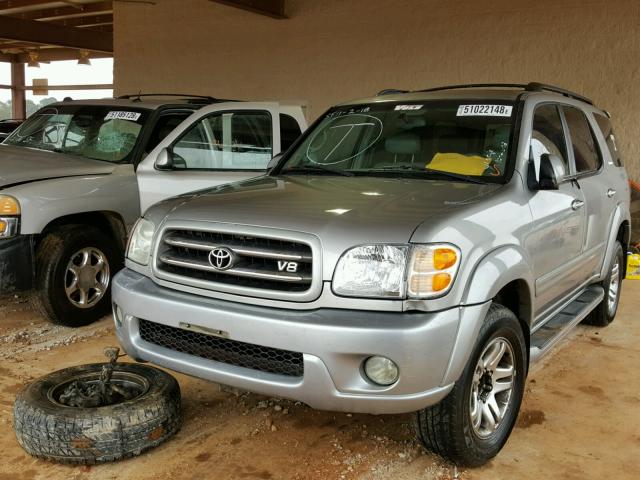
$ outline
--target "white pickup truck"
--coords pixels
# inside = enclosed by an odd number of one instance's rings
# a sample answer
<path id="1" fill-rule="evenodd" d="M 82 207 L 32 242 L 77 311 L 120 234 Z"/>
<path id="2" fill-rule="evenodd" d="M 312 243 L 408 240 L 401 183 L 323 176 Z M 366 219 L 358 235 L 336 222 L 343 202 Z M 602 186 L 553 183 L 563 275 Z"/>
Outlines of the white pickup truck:
<path id="1" fill-rule="evenodd" d="M 240 102 L 193 96 L 136 95 L 112 99 L 55 103 L 38 111 L 0 145 L 0 294 L 35 288 L 37 307 L 54 322 L 71 326 L 85 325 L 110 312 L 110 279 L 122 266 L 127 233 L 141 213 L 157 201 L 191 191 L 261 175 L 265 172 L 272 158 L 292 145 L 307 125 L 302 108 L 270 102 Z"/>

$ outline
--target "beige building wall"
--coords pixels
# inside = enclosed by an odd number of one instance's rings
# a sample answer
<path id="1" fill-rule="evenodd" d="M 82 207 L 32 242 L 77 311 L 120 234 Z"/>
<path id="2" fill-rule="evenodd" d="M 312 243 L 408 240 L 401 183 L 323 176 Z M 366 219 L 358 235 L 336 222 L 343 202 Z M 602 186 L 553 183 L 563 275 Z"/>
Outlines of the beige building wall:
<path id="1" fill-rule="evenodd" d="M 583 92 L 612 113 L 630 173 L 640 181 L 640 0 L 287 0 L 289 20 L 277 20 L 203 0 L 156 0 L 152 3 L 115 2 L 115 84 L 118 93 L 153 92 L 184 92 L 243 99 L 274 99 L 305 102 L 311 120 L 335 102 L 371 95 L 384 88 L 416 89 L 447 84 L 489 82 L 548 82 Z"/>

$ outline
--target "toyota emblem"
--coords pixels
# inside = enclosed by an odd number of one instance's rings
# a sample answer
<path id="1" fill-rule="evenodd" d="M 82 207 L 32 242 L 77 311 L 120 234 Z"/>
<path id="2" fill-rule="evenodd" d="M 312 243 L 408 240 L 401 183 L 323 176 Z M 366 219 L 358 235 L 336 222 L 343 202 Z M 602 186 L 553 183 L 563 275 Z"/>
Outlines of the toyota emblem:
<path id="1" fill-rule="evenodd" d="M 234 265 L 235 259 L 235 255 L 233 251 L 227 248 L 223 247 L 217 247 L 210 251 L 208 259 L 211 266 L 220 271 L 226 270 L 230 268 Z"/>

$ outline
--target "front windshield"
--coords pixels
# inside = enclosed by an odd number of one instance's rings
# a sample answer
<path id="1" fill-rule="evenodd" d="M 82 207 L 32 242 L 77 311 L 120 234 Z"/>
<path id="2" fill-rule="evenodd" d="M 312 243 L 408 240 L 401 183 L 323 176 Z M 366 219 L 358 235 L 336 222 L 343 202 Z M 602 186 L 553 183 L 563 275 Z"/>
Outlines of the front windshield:
<path id="1" fill-rule="evenodd" d="M 469 101 L 429 101 L 417 103 L 381 103 L 348 107 L 338 107 L 329 111 L 281 166 L 278 173 L 285 175 L 304 174 L 351 175 L 410 176 L 481 183 L 502 181 L 507 168 L 513 119 L 513 103 L 502 101 L 477 102 Z"/>
<path id="2" fill-rule="evenodd" d="M 10 145 L 26 147 L 75 155 L 92 159 L 116 163 L 128 161 L 136 143 L 147 114 L 144 110 L 103 106 L 67 105 L 56 107 L 47 107 L 38 111 L 26 120 L 4 143 Z"/>

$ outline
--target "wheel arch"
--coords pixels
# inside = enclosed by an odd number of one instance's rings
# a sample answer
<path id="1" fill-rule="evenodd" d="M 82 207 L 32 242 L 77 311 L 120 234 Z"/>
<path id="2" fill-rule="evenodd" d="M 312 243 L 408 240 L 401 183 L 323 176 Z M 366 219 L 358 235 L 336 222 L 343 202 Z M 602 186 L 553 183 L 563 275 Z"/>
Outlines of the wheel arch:
<path id="1" fill-rule="evenodd" d="M 123 252 L 126 244 L 127 232 L 124 220 L 121 215 L 116 212 L 110 211 L 92 211 L 65 215 L 57 218 L 49 222 L 43 229 L 36 243 L 36 248 L 40 240 L 50 233 L 63 226 L 72 225 L 86 225 L 95 227 L 114 240 L 118 248 Z"/>
<path id="2" fill-rule="evenodd" d="M 533 319 L 533 303 L 534 287 L 533 276 L 526 256 L 517 246 L 506 246 L 490 252 L 481 259 L 469 279 L 465 291 L 463 302 L 468 307 L 463 310 L 449 366 L 443 380 L 443 384 L 457 381 L 470 355 L 491 304 L 505 302 L 504 306 L 512 310 L 519 320 L 527 346 L 527 356 L 529 344 L 530 330 Z M 480 305 L 481 309 L 475 310 L 471 307 Z"/>
<path id="3" fill-rule="evenodd" d="M 630 236 L 631 232 L 630 225 L 630 214 L 627 209 L 623 204 L 619 204 L 614 212 L 606 245 L 606 252 L 603 261 L 600 274 L 600 280 L 606 277 L 612 258 L 616 241 L 619 241 L 622 245 L 625 256 L 628 251 L 630 243 Z M 624 274 L 626 277 L 626 261 L 623 265 Z"/>

